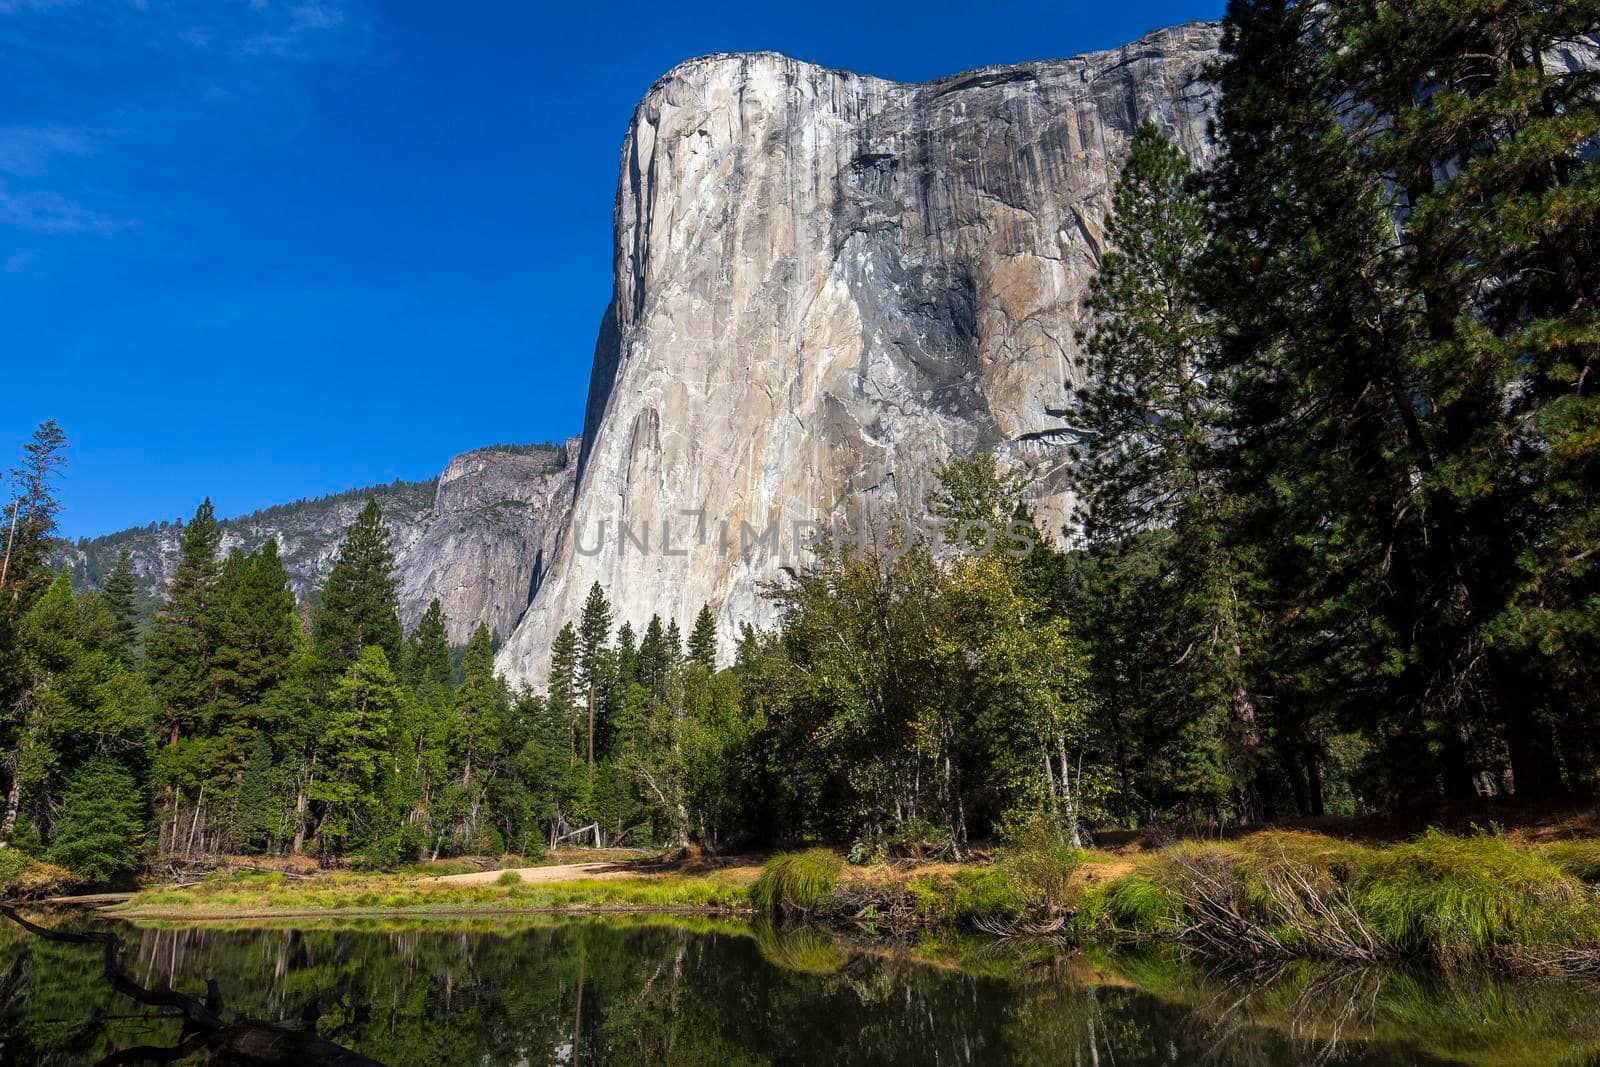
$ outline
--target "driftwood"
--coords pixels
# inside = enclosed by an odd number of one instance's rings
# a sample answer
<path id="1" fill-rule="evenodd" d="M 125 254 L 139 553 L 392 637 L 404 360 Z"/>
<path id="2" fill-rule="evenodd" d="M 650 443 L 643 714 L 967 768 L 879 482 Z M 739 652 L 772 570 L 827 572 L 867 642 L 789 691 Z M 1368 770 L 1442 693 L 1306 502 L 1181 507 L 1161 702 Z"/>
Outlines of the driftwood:
<path id="1" fill-rule="evenodd" d="M 206 1047 L 224 1061 L 267 1067 L 298 1065 L 309 1067 L 384 1067 L 381 1063 L 306 1030 L 293 1030 L 268 1022 L 245 1019 L 225 1020 L 223 999 L 215 979 L 207 979 L 207 993 L 203 1001 L 164 987 L 149 989 L 135 981 L 120 965 L 120 939 L 112 932 L 73 933 L 42 927 L 22 918 L 13 907 L 0 904 L 0 914 L 35 935 L 54 942 L 101 945 L 106 979 L 116 991 L 145 1006 L 169 1009 L 170 1015 L 184 1021 L 178 1045 L 166 1048 L 142 1046 L 113 1053 L 101 1061 L 101 1065 L 170 1062 Z"/>

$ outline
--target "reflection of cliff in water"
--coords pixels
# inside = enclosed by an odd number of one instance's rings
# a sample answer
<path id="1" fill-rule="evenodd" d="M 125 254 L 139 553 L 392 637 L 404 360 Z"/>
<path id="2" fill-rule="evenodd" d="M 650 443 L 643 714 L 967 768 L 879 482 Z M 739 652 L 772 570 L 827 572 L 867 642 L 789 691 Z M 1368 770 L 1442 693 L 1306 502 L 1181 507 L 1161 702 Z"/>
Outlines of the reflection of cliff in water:
<path id="1" fill-rule="evenodd" d="M 316 1033 L 386 1064 L 439 1066 L 461 1063 L 1049 1063 L 1278 1065 L 1332 1061 L 1361 1064 L 1587 1062 L 1600 1050 L 1600 1032 L 1586 988 L 1298 966 L 1256 975 L 1210 971 L 1174 952 L 1101 957 L 959 940 L 917 947 L 841 942 L 821 930 L 786 931 L 721 920 L 555 921 L 496 916 L 459 921 L 360 921 L 296 928 L 120 928 L 128 974 L 151 989 L 166 984 L 201 1000 L 213 975 L 230 1017 L 258 1019 Z M 86 1064 L 130 1045 L 175 1045 L 180 1026 L 111 993 L 93 947 L 45 942 L 9 927 L 0 933 L 0 1064 Z"/>

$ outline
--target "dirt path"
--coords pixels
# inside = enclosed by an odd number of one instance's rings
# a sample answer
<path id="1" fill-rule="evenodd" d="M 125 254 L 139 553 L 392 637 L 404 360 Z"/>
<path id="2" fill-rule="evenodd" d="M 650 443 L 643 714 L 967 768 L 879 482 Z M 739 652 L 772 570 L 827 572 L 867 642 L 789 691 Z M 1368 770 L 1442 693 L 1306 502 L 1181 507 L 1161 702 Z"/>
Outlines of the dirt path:
<path id="1" fill-rule="evenodd" d="M 651 872 L 617 862 L 592 862 L 573 864 L 540 866 L 510 869 L 519 875 L 524 884 L 554 883 L 578 880 L 606 880 L 647 875 Z M 429 878 L 430 883 L 462 885 L 493 884 L 505 874 L 504 869 Z"/>

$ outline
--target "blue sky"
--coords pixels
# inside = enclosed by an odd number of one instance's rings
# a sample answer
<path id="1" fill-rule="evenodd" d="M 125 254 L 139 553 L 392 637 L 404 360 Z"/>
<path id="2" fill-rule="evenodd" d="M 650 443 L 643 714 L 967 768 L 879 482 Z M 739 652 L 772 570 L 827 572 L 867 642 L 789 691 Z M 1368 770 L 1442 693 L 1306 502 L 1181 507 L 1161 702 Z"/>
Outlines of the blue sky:
<path id="1" fill-rule="evenodd" d="M 373 3 L 360 0 L 0 0 L 0 346 L 0 450 L 7 462 L 38 420 L 57 417 L 71 438 L 61 529 L 72 538 L 187 514 L 208 494 L 223 515 L 379 481 L 433 477 L 451 455 L 485 443 L 557 439 L 578 432 L 596 327 L 609 295 L 611 213 L 620 140 L 636 100 L 656 77 L 682 59 L 713 51 L 772 49 L 817 63 L 916 81 L 987 64 L 1066 55 L 1120 44 L 1158 26 L 1220 15 L 1223 0 L 1132 0 L 1128 3 L 704 4 Z"/>

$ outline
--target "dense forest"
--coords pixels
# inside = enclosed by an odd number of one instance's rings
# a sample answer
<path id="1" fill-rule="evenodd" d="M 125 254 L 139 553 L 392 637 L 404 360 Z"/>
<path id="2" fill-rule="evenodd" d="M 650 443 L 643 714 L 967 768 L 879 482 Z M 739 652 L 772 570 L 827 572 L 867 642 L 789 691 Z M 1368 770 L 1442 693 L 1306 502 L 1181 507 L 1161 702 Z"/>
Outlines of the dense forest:
<path id="1" fill-rule="evenodd" d="M 547 691 L 514 691 L 494 674 L 491 638 L 481 625 L 454 667 L 437 604 L 408 635 L 397 622 L 392 557 L 376 499 L 350 527 L 315 609 L 294 601 L 274 544 L 223 559 L 209 502 L 183 527 L 181 564 L 154 619 L 140 623 L 125 565 L 87 592 L 48 570 L 63 432 L 41 426 L 14 475 L 0 583 L 1 841 L 107 881 L 159 860 L 214 851 L 300 853 L 386 864 L 461 852 L 533 852 L 562 841 L 727 848 L 822 839 L 866 856 L 902 846 L 964 855 L 970 840 L 1042 831 L 1076 843 L 1096 825 L 1184 821 L 1230 824 L 1504 794 L 1533 799 L 1592 791 L 1600 764 L 1600 293 L 1600 69 L 1577 62 L 1600 23 L 1600 0 L 1340 0 L 1318 4 L 1233 0 L 1215 80 L 1217 159 L 1197 173 L 1152 123 L 1140 128 L 1116 189 L 1070 425 L 1081 521 L 1020 559 L 976 538 L 958 548 L 882 537 L 823 547 L 806 572 L 771 585 L 782 622 L 721 649 L 708 606 L 686 636 L 672 620 L 618 621 L 599 586 L 551 647 Z M 982 454 L 949 462 L 931 510 L 954 529 L 1029 521 L 1026 486 Z"/>

